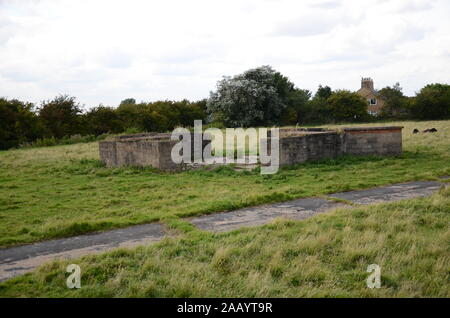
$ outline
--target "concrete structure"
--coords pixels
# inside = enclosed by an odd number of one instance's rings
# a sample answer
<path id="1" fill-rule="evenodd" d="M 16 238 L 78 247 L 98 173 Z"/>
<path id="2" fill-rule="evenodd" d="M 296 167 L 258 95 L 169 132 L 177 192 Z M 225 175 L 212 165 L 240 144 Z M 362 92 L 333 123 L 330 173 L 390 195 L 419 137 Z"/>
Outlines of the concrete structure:
<path id="1" fill-rule="evenodd" d="M 383 108 L 386 102 L 382 99 L 374 88 L 374 84 L 372 78 L 362 78 L 361 83 L 361 88 L 356 92 L 368 101 L 368 110 L 369 114 L 376 116 L 380 115 Z"/>
<path id="2" fill-rule="evenodd" d="M 284 132 L 280 132 L 279 146 L 280 148 L 280 166 L 284 166 L 291 165 L 307 161 L 311 161 L 329 158 L 334 158 L 341 154 L 341 135 L 336 131 L 299 131 L 297 135 L 291 131 L 286 136 Z"/>
<path id="3" fill-rule="evenodd" d="M 358 155 L 368 155 L 389 156 L 402 155 L 402 131 L 403 127 L 394 126 L 392 127 L 376 127 L 354 128 L 346 128 L 342 131 L 344 132 L 341 147 L 341 151 L 343 154 Z"/>
<path id="4" fill-rule="evenodd" d="M 109 167 L 136 166 L 144 167 L 151 166 L 164 171 L 174 171 L 181 170 L 186 166 L 183 164 L 177 164 L 172 161 L 171 154 L 173 147 L 179 142 L 171 140 L 171 134 L 153 133 L 145 133 L 147 134 L 124 135 L 116 137 L 112 140 L 101 141 L 99 144 L 100 159 Z M 211 141 L 205 140 L 202 147 L 203 150 Z M 192 139 L 192 159 L 194 159 L 193 151 L 194 143 Z M 197 137 L 203 140 L 203 135 Z M 193 133 L 191 138 L 195 138 Z"/>
<path id="5" fill-rule="evenodd" d="M 280 167 L 304 162 L 337 157 L 344 154 L 355 155 L 376 155 L 381 156 L 398 155 L 402 153 L 402 127 L 373 127 L 345 128 L 341 130 L 328 130 L 317 128 L 313 129 L 291 128 L 280 128 L 279 133 L 279 157 Z M 178 171 L 185 168 L 187 164 L 177 164 L 172 161 L 171 154 L 173 146 L 179 142 L 170 140 L 171 134 L 163 134 L 151 133 L 145 134 L 119 136 L 114 139 L 100 142 L 99 147 L 101 160 L 109 167 L 132 166 L 152 166 L 163 171 Z M 205 140 L 202 145 L 203 151 L 210 141 Z M 269 129 L 267 139 L 270 148 L 271 138 Z M 204 136 L 196 136 L 200 139 Z M 191 138 L 195 138 L 193 133 Z"/>
<path id="6" fill-rule="evenodd" d="M 385 156 L 400 155 L 402 152 L 402 127 L 375 127 L 345 128 L 341 131 L 331 130 L 309 129 L 280 129 L 279 143 L 280 163 L 281 166 L 291 165 L 308 161 L 330 158 L 335 158 L 341 155 L 347 154 L 352 155 L 372 155 Z"/>

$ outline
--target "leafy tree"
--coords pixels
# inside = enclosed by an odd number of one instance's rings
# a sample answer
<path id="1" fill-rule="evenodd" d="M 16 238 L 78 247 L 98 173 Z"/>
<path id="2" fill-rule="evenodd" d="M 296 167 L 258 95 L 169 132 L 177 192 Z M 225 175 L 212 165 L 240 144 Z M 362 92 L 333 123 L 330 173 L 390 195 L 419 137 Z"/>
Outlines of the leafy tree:
<path id="1" fill-rule="evenodd" d="M 390 87 L 388 86 L 378 91 L 379 96 L 386 102 L 382 110 L 382 117 L 402 117 L 406 116 L 409 111 L 409 105 L 408 98 L 403 94 L 402 89 L 398 81 L 394 86 Z"/>
<path id="2" fill-rule="evenodd" d="M 319 85 L 318 89 L 314 97 L 314 98 L 319 99 L 323 99 L 325 100 L 332 96 L 332 91 L 330 87 L 329 86 L 325 86 Z"/>
<path id="3" fill-rule="evenodd" d="M 186 100 L 179 102 L 180 106 L 180 117 L 179 124 L 185 127 L 193 126 L 195 120 L 205 120 L 205 110 L 207 101 L 206 99 L 196 102 L 190 102 Z"/>
<path id="4" fill-rule="evenodd" d="M 430 84 L 421 89 L 421 91 L 416 95 L 414 103 L 412 109 L 412 113 L 415 118 L 422 119 L 441 119 L 450 118 L 450 85 L 444 84 Z"/>
<path id="5" fill-rule="evenodd" d="M 129 99 L 122 100 L 119 106 L 122 105 L 134 105 L 136 104 L 136 100 L 133 98 L 127 98 Z"/>
<path id="6" fill-rule="evenodd" d="M 119 133 L 124 130 L 122 122 L 117 112 L 112 107 L 100 106 L 93 108 L 85 115 L 89 128 L 89 134 L 100 135 L 106 133 Z"/>
<path id="7" fill-rule="evenodd" d="M 305 105 L 304 112 L 300 121 L 300 123 L 305 124 L 317 124 L 326 123 L 332 121 L 330 104 L 329 106 L 328 99 L 332 94 L 332 90 L 329 86 L 325 86 L 319 85 L 319 86 L 313 98 Z"/>
<path id="8" fill-rule="evenodd" d="M 122 123 L 124 129 L 134 128 L 140 131 L 168 131 L 173 129 L 178 126 L 193 126 L 194 120 L 198 119 L 203 120 L 205 116 L 206 100 L 195 102 L 191 102 L 185 99 L 181 101 L 171 101 L 167 100 L 136 104 L 128 103 L 123 103 L 115 110 Z"/>
<path id="9" fill-rule="evenodd" d="M 339 90 L 334 92 L 333 92 L 328 101 L 330 107 L 331 115 L 335 121 L 361 121 L 369 118 L 367 111 L 368 106 L 366 100 L 362 97 L 356 93 L 345 90 Z"/>
<path id="10" fill-rule="evenodd" d="M 282 124 L 290 125 L 299 123 L 304 122 L 306 116 L 308 111 L 307 106 L 309 101 L 311 97 L 311 93 L 309 90 L 299 89 L 296 88 L 288 92 L 288 97 L 286 101 L 287 106 L 283 114 Z"/>
<path id="11" fill-rule="evenodd" d="M 148 109 L 143 112 L 142 116 L 142 120 L 143 130 L 147 131 L 158 132 L 165 132 L 170 130 L 174 128 L 175 127 L 171 127 L 169 123 L 169 119 L 165 116 L 161 114 L 156 111 L 149 109 Z"/>
<path id="12" fill-rule="evenodd" d="M 148 105 L 149 109 L 159 115 L 162 121 L 156 125 L 160 128 L 157 130 L 170 130 L 181 124 L 181 116 L 182 112 L 181 109 L 186 106 L 187 102 L 186 100 L 179 102 L 169 101 L 157 101 L 152 103 Z"/>
<path id="13" fill-rule="evenodd" d="M 123 129 L 136 129 L 140 131 L 144 130 L 143 119 L 143 115 L 147 108 L 148 108 L 147 104 L 142 103 L 140 104 L 121 103 L 121 104 L 115 111 L 122 123 Z"/>
<path id="14" fill-rule="evenodd" d="M 308 102 L 305 108 L 305 112 L 301 122 L 303 124 L 320 124 L 327 123 L 332 121 L 331 110 L 330 104 L 328 103 L 327 99 L 315 96 L 312 100 Z"/>
<path id="15" fill-rule="evenodd" d="M 16 99 L 10 100 L 4 98 L 0 98 L 0 149 L 7 149 L 18 146 L 23 143 L 32 141 L 43 136 L 43 127 L 38 117 L 34 111 L 34 106 L 32 103 L 22 102 Z"/>
<path id="16" fill-rule="evenodd" d="M 82 133 L 84 130 L 81 119 L 81 108 L 75 97 L 71 97 L 67 95 L 59 95 L 53 99 L 42 102 L 41 106 L 39 110 L 39 115 L 48 131 L 49 135 L 59 139 L 63 137 Z"/>
<path id="17" fill-rule="evenodd" d="M 232 127 L 239 127 L 258 126 L 279 124 L 284 110 L 286 109 L 289 97 L 288 92 L 293 90 L 293 84 L 280 74 L 275 71 L 269 66 L 264 66 L 248 70 L 242 74 L 232 77 L 224 77 L 217 85 L 217 90 L 211 93 L 207 105 L 207 110 L 210 121 L 221 121 L 226 125 Z"/>

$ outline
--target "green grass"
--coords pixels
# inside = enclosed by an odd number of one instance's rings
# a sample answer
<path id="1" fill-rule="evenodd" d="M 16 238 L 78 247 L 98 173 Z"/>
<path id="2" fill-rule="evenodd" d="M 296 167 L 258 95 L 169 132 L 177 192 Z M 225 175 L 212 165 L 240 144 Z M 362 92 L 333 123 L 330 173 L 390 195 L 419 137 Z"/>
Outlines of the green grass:
<path id="1" fill-rule="evenodd" d="M 368 157 L 364 158 L 347 157 L 312 163 L 307 163 L 281 170 L 277 175 L 262 176 L 257 172 L 238 172 L 229 167 L 223 167 L 210 171 L 205 170 L 191 171 L 174 174 L 157 172 L 152 169 L 125 168 L 119 169 L 105 168 L 99 160 L 97 143 L 14 150 L 0 152 L 0 247 L 9 246 L 103 230 L 156 221 L 162 221 L 172 226 L 184 223 L 178 218 L 303 197 L 325 195 L 333 192 L 364 188 L 411 180 L 435 179 L 440 176 L 450 175 L 450 121 L 414 122 L 391 123 L 387 125 L 404 125 L 404 156 L 393 158 Z M 435 134 L 411 135 L 413 128 L 422 129 L 436 127 L 439 132 Z"/>
<path id="2" fill-rule="evenodd" d="M 319 215 L 304 221 L 277 220 L 268 225 L 216 235 L 196 230 L 189 231 L 184 237 L 167 239 L 159 243 L 133 249 L 120 249 L 103 254 L 70 261 L 54 261 L 43 266 L 36 271 L 0 284 L 0 297 L 450 297 L 450 248 L 449 244 L 450 188 L 443 189 L 430 197 L 336 211 Z M 69 290 L 66 286 L 66 267 L 70 262 L 81 266 L 81 290 Z M 367 267 L 371 264 L 381 265 L 381 289 L 366 288 Z"/>

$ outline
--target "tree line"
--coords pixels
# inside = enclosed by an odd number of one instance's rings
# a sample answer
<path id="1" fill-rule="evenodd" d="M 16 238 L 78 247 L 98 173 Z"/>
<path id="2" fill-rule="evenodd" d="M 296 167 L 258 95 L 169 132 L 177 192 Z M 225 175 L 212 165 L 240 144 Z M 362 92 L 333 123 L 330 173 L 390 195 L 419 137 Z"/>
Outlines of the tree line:
<path id="1" fill-rule="evenodd" d="M 351 122 L 362 122 L 391 119 L 412 119 L 425 120 L 450 118 L 450 85 L 442 84 L 431 84 L 424 87 L 413 97 L 405 97 L 399 84 L 381 89 L 376 93 L 386 102 L 382 114 L 376 118 L 367 112 L 368 102 L 357 93 L 346 90 L 333 90 L 328 86 L 319 86 L 314 95 L 308 90 L 298 88 L 285 76 L 268 66 L 262 66 L 232 77 L 225 77 L 217 83 L 217 89 L 210 93 L 210 98 L 197 101 L 174 101 L 136 102 L 134 98 L 124 99 L 117 108 L 100 105 L 85 112 L 74 96 L 63 95 L 41 102 L 39 106 L 15 99 L 0 98 L 0 150 L 8 149 L 34 143 L 46 145 L 81 140 L 91 141 L 105 134 L 117 134 L 125 132 L 165 132 L 181 126 L 190 127 L 197 118 L 217 127 L 234 127 L 300 125 Z"/>
<path id="2" fill-rule="evenodd" d="M 211 122 L 224 123 L 227 127 L 244 126 L 289 125 L 302 125 L 353 122 L 362 122 L 397 119 L 403 120 L 407 119 L 426 120 L 450 118 L 450 85 L 444 84 L 431 84 L 424 87 L 413 97 L 405 96 L 399 83 L 383 88 L 375 93 L 386 102 L 381 114 L 375 117 L 368 113 L 368 101 L 357 93 L 346 90 L 333 90 L 328 86 L 320 85 L 314 95 L 308 90 L 298 88 L 286 77 L 269 66 L 262 66 L 232 77 L 224 77 L 217 85 L 217 90 L 211 93 L 210 97 L 207 101 L 206 111 Z"/>
<path id="3" fill-rule="evenodd" d="M 205 119 L 206 100 L 191 102 L 187 100 L 177 101 L 159 101 L 148 103 L 144 102 L 138 103 L 132 98 L 122 101 L 117 108 L 100 105 L 84 112 L 82 107 L 75 98 L 67 95 L 61 95 L 50 100 L 44 101 L 37 107 L 31 103 L 20 101 L 16 99 L 0 98 L 0 149 L 7 149 L 35 142 L 44 145 L 50 145 L 72 140 L 82 140 L 91 141 L 104 134 L 117 134 L 125 132 L 131 133 L 147 131 L 166 132 L 179 126 L 190 127 L 195 119 Z"/>

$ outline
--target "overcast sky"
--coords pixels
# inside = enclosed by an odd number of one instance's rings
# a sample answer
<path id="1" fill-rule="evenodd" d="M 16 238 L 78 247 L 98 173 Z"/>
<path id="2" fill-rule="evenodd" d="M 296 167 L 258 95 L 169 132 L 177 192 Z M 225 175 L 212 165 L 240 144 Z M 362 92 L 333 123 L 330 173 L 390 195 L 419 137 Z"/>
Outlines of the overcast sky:
<path id="1" fill-rule="evenodd" d="M 117 106 L 121 100 L 131 97 L 147 101 L 162 99 L 205 99 L 223 75 L 234 75 L 254 67 L 268 64 L 288 77 L 299 87 L 315 91 L 319 84 L 354 90 L 359 89 L 361 77 L 373 77 L 377 89 L 399 81 L 407 95 L 412 95 L 426 84 L 434 82 L 449 83 L 450 69 L 450 0 L 359 0 L 355 1 L 245 0 L 180 0 L 143 1 L 135 0 L 0 0 L 0 96 L 38 102 L 64 92 L 75 97 L 88 108 L 100 104 Z"/>

